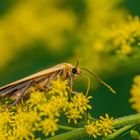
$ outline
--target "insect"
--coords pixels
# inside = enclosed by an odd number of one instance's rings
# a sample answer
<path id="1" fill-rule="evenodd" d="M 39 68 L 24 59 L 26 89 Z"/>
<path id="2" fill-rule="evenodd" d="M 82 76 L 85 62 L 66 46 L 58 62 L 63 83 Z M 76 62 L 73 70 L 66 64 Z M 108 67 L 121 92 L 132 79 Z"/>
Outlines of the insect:
<path id="1" fill-rule="evenodd" d="M 6 96 L 11 97 L 17 96 L 16 100 L 7 108 L 9 108 L 13 106 L 19 102 L 23 95 L 25 95 L 26 91 L 31 87 L 35 85 L 42 89 L 47 90 L 49 90 L 51 83 L 52 80 L 56 80 L 58 76 L 60 76 L 62 80 L 67 80 L 68 82 L 68 84 L 71 88 L 72 89 L 73 78 L 77 75 L 81 75 L 81 69 L 77 67 L 78 65 L 78 61 L 76 66 L 71 65 L 73 64 L 65 63 L 59 64 L 55 66 L 39 72 L 31 75 L 29 76 L 14 82 L 4 86 L 0 88 L 0 96 L 2 99 L 6 97 Z M 113 92 L 115 92 L 112 88 L 98 77 L 98 76 L 91 72 L 86 69 L 82 68 L 84 70 L 85 70 L 96 77 L 100 82 L 106 86 Z"/>

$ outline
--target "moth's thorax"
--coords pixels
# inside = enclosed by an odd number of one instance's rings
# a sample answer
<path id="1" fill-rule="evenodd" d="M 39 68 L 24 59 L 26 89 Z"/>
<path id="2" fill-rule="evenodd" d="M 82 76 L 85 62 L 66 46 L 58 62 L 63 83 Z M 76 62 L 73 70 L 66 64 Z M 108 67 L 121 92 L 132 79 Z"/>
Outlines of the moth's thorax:
<path id="1" fill-rule="evenodd" d="M 74 66 L 72 64 L 68 63 L 64 63 L 60 64 L 63 65 L 65 70 L 66 70 L 70 71 Z"/>
<path id="2" fill-rule="evenodd" d="M 82 73 L 81 72 L 80 68 L 78 68 L 75 66 L 69 63 L 64 63 L 65 67 L 65 70 L 75 75 Z M 76 72 L 73 72 L 73 68 L 75 71 Z"/>

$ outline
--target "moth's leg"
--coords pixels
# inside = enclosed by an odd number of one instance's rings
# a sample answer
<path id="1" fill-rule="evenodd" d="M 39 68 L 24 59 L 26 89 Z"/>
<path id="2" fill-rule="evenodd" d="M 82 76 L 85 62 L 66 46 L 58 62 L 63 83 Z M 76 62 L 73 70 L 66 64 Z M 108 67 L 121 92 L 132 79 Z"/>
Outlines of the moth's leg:
<path id="1" fill-rule="evenodd" d="M 68 80 L 67 78 L 68 82 L 68 86 L 70 87 L 70 90 L 72 90 L 73 84 L 72 78 L 70 74 L 68 74 Z"/>
<path id="2" fill-rule="evenodd" d="M 17 104 L 20 100 L 26 91 L 30 86 L 32 82 L 33 81 L 29 81 L 25 87 L 21 92 L 21 93 L 14 103 L 11 104 L 7 109 L 8 109 Z"/>
<path id="3" fill-rule="evenodd" d="M 70 93 L 76 94 L 80 93 L 78 92 L 73 90 L 73 82 L 72 77 L 70 73 L 68 73 L 68 85 L 70 88 Z"/>
<path id="4" fill-rule="evenodd" d="M 87 97 L 90 89 L 90 83 L 91 85 L 90 81 L 90 78 L 87 77 L 88 83 L 86 93 L 86 95 Z"/>
<path id="5" fill-rule="evenodd" d="M 87 97 L 90 89 L 90 78 L 84 75 L 79 74 L 81 75 L 79 76 L 86 78 L 88 81 L 86 92 L 86 95 Z"/>
<path id="6" fill-rule="evenodd" d="M 54 76 L 54 80 L 56 80 L 58 76 L 59 74 L 60 76 L 63 72 L 63 70 L 61 70 Z"/>
<path id="7" fill-rule="evenodd" d="M 38 83 L 34 81 L 33 80 L 33 85 L 36 87 L 40 90 L 44 91 L 48 91 L 46 87 L 45 89 L 44 85 L 43 87 L 42 84 Z"/>

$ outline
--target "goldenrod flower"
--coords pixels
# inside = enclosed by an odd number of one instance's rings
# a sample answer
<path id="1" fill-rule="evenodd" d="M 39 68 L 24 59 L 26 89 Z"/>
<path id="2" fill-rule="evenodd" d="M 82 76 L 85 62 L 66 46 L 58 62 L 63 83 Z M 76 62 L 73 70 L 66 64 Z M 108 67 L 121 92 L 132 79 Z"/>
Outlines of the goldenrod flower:
<path id="1" fill-rule="evenodd" d="M 3 132 L 3 129 L 0 128 L 0 137 L 2 140 L 6 140 L 7 136 L 6 138 L 5 132 Z"/>
<path id="2" fill-rule="evenodd" d="M 105 117 L 99 116 L 101 117 L 97 120 L 91 123 L 88 121 L 88 124 L 86 125 L 85 126 L 86 131 L 89 136 L 93 136 L 95 138 L 98 136 L 106 136 L 112 133 L 114 133 L 112 132 L 116 129 L 113 128 L 113 120 L 112 116 L 110 119 L 108 114 L 105 114 Z"/>
<path id="3" fill-rule="evenodd" d="M 79 119 L 83 119 L 82 118 L 80 111 L 76 108 L 73 107 L 73 105 L 71 106 L 70 104 L 71 108 L 69 108 L 69 109 L 66 113 L 67 119 L 68 117 L 68 121 L 70 124 L 71 118 L 73 120 L 76 125 L 77 123 L 78 118 Z"/>
<path id="4" fill-rule="evenodd" d="M 56 110 L 60 110 L 60 109 L 64 111 L 66 110 L 69 103 L 68 101 L 68 97 L 62 96 L 64 97 L 56 96 L 52 96 L 50 100 L 50 103 L 49 104 L 53 106 Z"/>
<path id="5" fill-rule="evenodd" d="M 57 131 L 58 130 L 57 125 L 57 121 L 59 120 L 55 119 L 47 119 L 43 120 L 41 124 L 43 129 L 43 133 L 47 136 L 51 133 L 51 135 L 54 135 L 55 131 Z"/>
<path id="6" fill-rule="evenodd" d="M 51 106 L 53 105 L 49 103 L 46 103 L 38 105 L 38 110 L 39 108 L 40 114 L 41 116 L 45 116 L 51 118 L 53 118 L 55 116 L 59 116 L 59 113 L 56 107 L 55 109 L 55 106 Z"/>
<path id="7" fill-rule="evenodd" d="M 98 119 L 97 121 L 90 123 L 89 120 L 87 125 L 85 125 L 85 128 L 86 132 L 89 136 L 93 136 L 94 138 L 98 138 L 96 137 L 101 135 L 101 134 L 99 130 L 98 125 L 99 124 Z"/>
<path id="8" fill-rule="evenodd" d="M 15 125 L 17 126 L 15 127 L 14 127 L 13 131 L 13 135 L 15 138 L 16 139 L 21 139 L 19 140 L 28 139 L 33 139 L 34 137 L 34 135 L 32 131 L 31 130 L 32 126 L 27 126 L 25 122 L 24 124 Z"/>
<path id="9" fill-rule="evenodd" d="M 38 104 L 43 102 L 46 101 L 45 93 L 43 92 L 37 91 L 33 91 L 35 92 L 32 92 L 28 101 L 30 104 L 34 105 L 38 105 Z"/>
<path id="10" fill-rule="evenodd" d="M 108 114 L 105 114 L 105 117 L 100 116 L 99 122 L 98 126 L 101 134 L 104 136 L 106 136 L 110 134 L 114 131 L 113 122 L 113 117 L 110 118 Z"/>
<path id="11" fill-rule="evenodd" d="M 89 99 L 93 98 L 91 96 L 87 97 L 84 95 L 82 94 L 84 93 L 79 93 L 77 94 L 71 98 L 71 102 L 68 103 L 68 108 L 66 113 L 67 119 L 68 117 L 68 121 L 69 123 L 71 119 L 73 120 L 76 125 L 78 119 L 82 119 L 83 112 L 84 113 L 88 110 L 86 109 L 91 109 L 92 107 L 87 103 L 89 103 Z"/>
<path id="12" fill-rule="evenodd" d="M 123 45 L 120 47 L 120 53 L 125 54 L 123 55 L 128 55 L 133 53 L 133 49 L 132 46 L 131 46 L 127 44 Z"/>
<path id="13" fill-rule="evenodd" d="M 13 131 L 9 129 L 10 127 L 10 123 L 12 122 L 11 115 L 12 117 L 12 113 L 7 110 L 3 112 L 0 112 L 0 135 L 1 139 L 6 140 L 9 134 L 10 136 L 12 132 Z"/>
<path id="14" fill-rule="evenodd" d="M 79 93 L 77 94 L 72 98 L 72 102 L 73 102 L 75 108 L 76 108 L 82 113 L 86 111 L 88 110 L 86 109 L 92 109 L 91 105 L 87 104 L 89 103 L 89 99 L 93 98 L 91 96 L 87 97 L 84 95 L 82 94 L 84 93 Z"/>
<path id="15" fill-rule="evenodd" d="M 21 108 L 18 108 L 17 113 L 14 113 L 16 114 L 12 116 L 13 123 L 12 128 L 13 126 L 13 136 L 17 138 L 18 139 L 23 138 L 21 139 L 34 138 L 34 130 L 38 129 L 35 127 L 37 126 L 36 123 L 41 120 L 40 116 L 37 113 L 37 112 L 30 111 L 30 112 L 23 111 Z"/>
<path id="16" fill-rule="evenodd" d="M 68 95 L 67 91 L 68 87 L 68 81 L 66 81 L 68 80 L 62 81 L 59 75 L 57 79 L 58 80 L 54 80 L 51 82 L 51 86 L 50 89 L 51 89 L 49 93 L 49 94 L 60 95 L 61 97 L 65 95 L 66 97 Z"/>
<path id="17" fill-rule="evenodd" d="M 112 39 L 110 40 L 113 40 L 113 44 L 112 44 L 116 50 L 119 54 L 127 55 L 135 53 L 133 54 L 137 55 L 135 54 L 139 53 L 139 48 L 138 50 L 140 39 L 139 40 L 140 34 L 140 21 L 139 17 L 136 16 L 136 17 L 129 16 L 127 21 L 121 24 L 120 25 L 115 27 L 110 34 Z"/>
<path id="18" fill-rule="evenodd" d="M 3 112 L 0 112 L 0 126 L 1 126 L 11 121 L 10 117 L 12 116 L 12 113 L 7 110 Z"/>
<path id="19" fill-rule="evenodd" d="M 134 82 L 130 91 L 131 92 L 131 96 L 130 100 L 129 100 L 132 105 L 131 105 L 133 109 L 135 109 L 139 114 L 140 112 L 140 75 L 136 75 L 138 76 L 135 76 L 133 82 Z"/>

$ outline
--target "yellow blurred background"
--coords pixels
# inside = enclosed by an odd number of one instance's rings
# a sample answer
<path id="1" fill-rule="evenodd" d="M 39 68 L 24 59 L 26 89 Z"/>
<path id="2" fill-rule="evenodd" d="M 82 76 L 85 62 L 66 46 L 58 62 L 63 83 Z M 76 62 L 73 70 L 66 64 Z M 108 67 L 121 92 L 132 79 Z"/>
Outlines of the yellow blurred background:
<path id="1" fill-rule="evenodd" d="M 105 0 L 43 0 L 36 1 L 30 0 L 12 0 L 14 1 L 6 0 L 0 0 L 0 84 L 1 86 L 8 83 L 38 71 L 52 66 L 59 63 L 66 62 L 75 64 L 78 58 L 80 61 L 79 67 L 84 67 L 98 74 L 111 85 L 114 87 L 118 94 L 115 96 L 109 93 L 109 92 L 105 87 L 97 86 L 95 78 L 92 83 L 90 94 L 94 96 L 93 104 L 95 107 L 95 115 L 107 112 L 117 117 L 123 114 L 128 114 L 134 111 L 132 111 L 128 102 L 130 86 L 134 75 L 139 74 L 140 70 L 140 66 L 139 62 L 140 56 L 140 19 L 139 21 L 140 10 L 139 6 L 140 2 L 137 0 L 134 2 L 130 0 L 113 0 L 109 1 Z M 86 83 L 84 79 L 81 79 L 76 82 L 75 87 L 81 91 L 86 89 Z"/>

